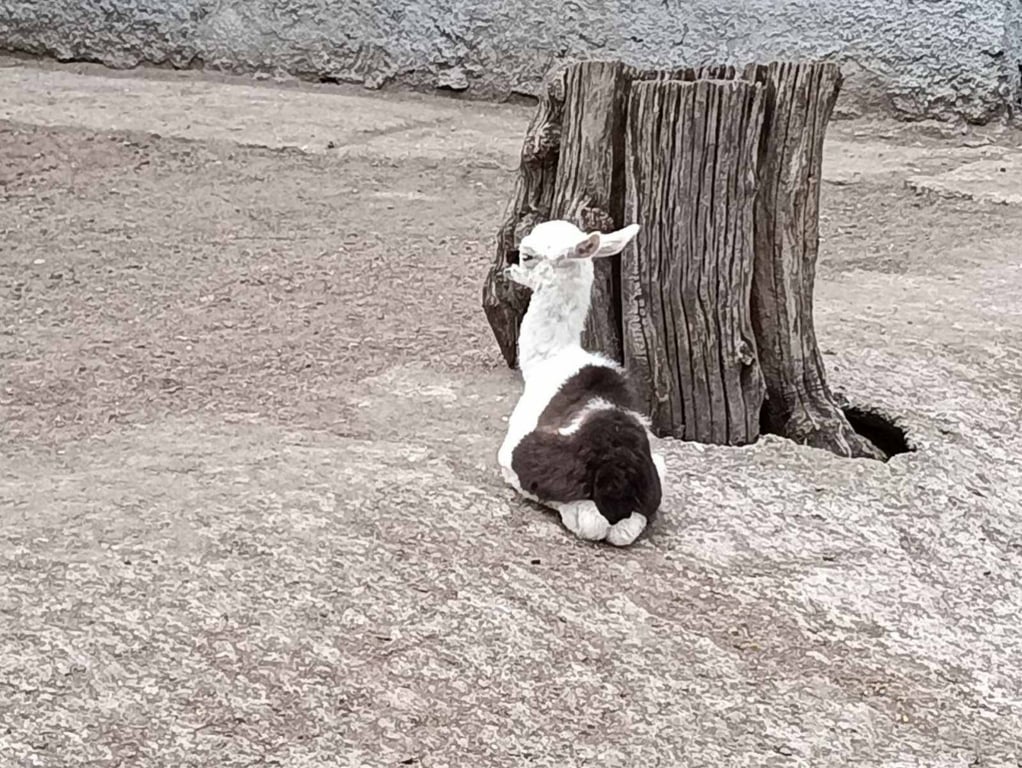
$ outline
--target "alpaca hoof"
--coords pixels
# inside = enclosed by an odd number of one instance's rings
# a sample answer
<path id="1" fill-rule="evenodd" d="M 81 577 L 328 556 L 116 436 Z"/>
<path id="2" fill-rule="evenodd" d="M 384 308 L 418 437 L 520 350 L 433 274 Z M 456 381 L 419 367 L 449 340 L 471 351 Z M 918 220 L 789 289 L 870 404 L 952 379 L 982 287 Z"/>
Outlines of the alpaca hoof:
<path id="1" fill-rule="evenodd" d="M 610 529 L 610 524 L 603 516 L 592 501 L 566 503 L 560 507 L 561 520 L 565 527 L 581 539 L 589 541 L 601 541 L 606 537 Z"/>
<path id="2" fill-rule="evenodd" d="M 632 513 L 629 517 L 622 520 L 610 527 L 606 539 L 609 544 L 620 547 L 628 546 L 634 542 L 645 529 L 647 525 L 647 518 L 639 513 Z"/>

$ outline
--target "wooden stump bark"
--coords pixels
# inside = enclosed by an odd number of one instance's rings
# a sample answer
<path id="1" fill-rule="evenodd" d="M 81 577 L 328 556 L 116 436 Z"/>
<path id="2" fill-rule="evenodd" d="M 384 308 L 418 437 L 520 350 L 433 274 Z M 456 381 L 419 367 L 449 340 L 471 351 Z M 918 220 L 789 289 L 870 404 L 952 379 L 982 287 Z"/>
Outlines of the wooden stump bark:
<path id="1" fill-rule="evenodd" d="M 766 85 L 767 100 L 759 167 L 759 191 L 755 214 L 756 264 L 751 306 L 760 362 L 767 388 L 762 424 L 767 431 L 847 457 L 885 458 L 884 454 L 852 428 L 829 389 L 813 323 L 813 296 L 819 245 L 819 209 L 824 137 L 841 85 L 840 69 L 833 63 L 774 63 L 747 68 L 745 76 Z"/>
<path id="2" fill-rule="evenodd" d="M 497 237 L 494 259 L 486 277 L 483 289 L 483 308 L 502 354 L 509 367 L 517 367 L 517 346 L 521 323 L 529 303 L 529 290 L 508 280 L 503 273 L 507 266 L 518 262 L 518 244 L 535 225 L 551 218 L 561 136 L 564 99 L 564 77 L 559 75 L 551 78 L 545 84 L 538 108 L 528 128 L 521 153 L 520 167 L 513 194 Z"/>
<path id="3" fill-rule="evenodd" d="M 565 94 L 561 143 L 551 217 L 572 222 L 584 231 L 612 232 L 624 225 L 625 122 L 629 88 L 638 71 L 620 62 L 590 61 L 571 66 L 565 70 Z M 616 361 L 622 361 L 620 279 L 619 256 L 595 262 L 595 278 L 592 297 L 594 307 L 600 307 L 602 311 L 590 312 L 582 341 L 586 349 L 601 353 Z"/>
<path id="4" fill-rule="evenodd" d="M 660 79 L 634 85 L 628 111 L 627 154 L 627 220 L 643 223 L 635 244 L 621 258 L 625 364 L 643 395 L 656 433 L 707 443 L 739 445 L 758 439 L 763 389 L 749 309 L 754 264 L 753 219 L 756 190 L 756 170 L 763 112 L 762 88 L 757 84 L 738 81 L 695 80 L 688 82 Z"/>

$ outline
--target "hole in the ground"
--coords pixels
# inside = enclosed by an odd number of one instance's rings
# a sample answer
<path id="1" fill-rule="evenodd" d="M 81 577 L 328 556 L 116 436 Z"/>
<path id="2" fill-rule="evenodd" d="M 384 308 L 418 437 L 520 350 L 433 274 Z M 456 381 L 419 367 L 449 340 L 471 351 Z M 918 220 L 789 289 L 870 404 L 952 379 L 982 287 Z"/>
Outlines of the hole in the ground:
<path id="1" fill-rule="evenodd" d="M 855 431 L 870 441 L 890 458 L 896 455 L 911 452 L 916 449 L 909 443 L 905 429 L 898 424 L 897 420 L 875 410 L 859 406 L 847 405 L 841 408 L 844 414 Z"/>
<path id="2" fill-rule="evenodd" d="M 915 447 L 909 442 L 906 431 L 896 419 L 874 409 L 848 404 L 844 397 L 836 394 L 839 402 L 847 403 L 840 406 L 849 423 L 856 432 L 866 438 L 885 454 L 888 459 L 896 455 L 916 451 Z M 783 429 L 770 423 L 767 409 L 764 404 L 760 414 L 760 434 L 770 434 L 783 435 Z"/>

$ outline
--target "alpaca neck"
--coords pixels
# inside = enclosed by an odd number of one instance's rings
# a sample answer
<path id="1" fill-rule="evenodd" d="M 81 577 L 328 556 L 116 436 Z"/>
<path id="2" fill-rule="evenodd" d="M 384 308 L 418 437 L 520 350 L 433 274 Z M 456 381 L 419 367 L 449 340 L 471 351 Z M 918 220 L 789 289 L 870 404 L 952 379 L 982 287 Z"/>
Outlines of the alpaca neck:
<path id="1" fill-rule="evenodd" d="M 523 320 L 519 340 L 519 365 L 524 378 L 538 365 L 556 356 L 565 349 L 579 347 L 590 305 L 593 280 L 593 265 L 589 262 L 580 262 L 575 272 L 537 290 L 532 293 L 528 310 Z"/>

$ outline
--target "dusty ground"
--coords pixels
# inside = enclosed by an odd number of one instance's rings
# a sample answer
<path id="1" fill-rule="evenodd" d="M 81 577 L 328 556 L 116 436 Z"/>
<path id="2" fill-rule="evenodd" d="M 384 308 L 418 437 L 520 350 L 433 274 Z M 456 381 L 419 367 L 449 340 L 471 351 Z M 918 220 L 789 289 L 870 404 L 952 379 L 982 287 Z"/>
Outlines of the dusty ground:
<path id="1" fill-rule="evenodd" d="M 962 134 L 944 127 L 838 123 L 828 146 L 817 320 L 834 387 L 903 418 L 920 450 L 885 464 L 843 461 L 772 437 L 741 451 L 667 443 L 673 487 L 656 533 L 629 552 L 585 545 L 565 534 L 554 519 L 515 500 L 495 472 L 495 451 L 520 384 L 502 365 L 479 308 L 479 290 L 529 109 L 175 76 L 114 77 L 8 62 L 0 71 L 0 755 L 2 766 L 732 766 L 1005 766 L 1022 764 L 1022 364 L 1022 208 L 977 200 L 988 189 L 1008 200 L 1022 182 L 996 176 L 1019 168 L 1019 136 L 1008 131 Z"/>

